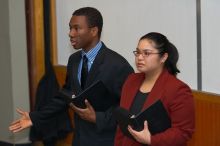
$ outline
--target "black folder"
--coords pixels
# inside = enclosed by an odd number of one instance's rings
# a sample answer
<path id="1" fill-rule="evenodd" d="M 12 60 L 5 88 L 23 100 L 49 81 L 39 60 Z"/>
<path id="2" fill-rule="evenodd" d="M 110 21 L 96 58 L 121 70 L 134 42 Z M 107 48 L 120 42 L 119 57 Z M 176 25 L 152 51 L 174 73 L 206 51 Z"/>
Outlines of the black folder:
<path id="1" fill-rule="evenodd" d="M 171 121 L 169 116 L 161 101 L 159 100 L 158 100 L 149 107 L 143 111 L 136 115 L 132 115 L 129 111 L 121 107 L 117 107 L 114 112 L 114 115 L 118 123 L 120 128 L 125 135 L 132 138 L 132 137 L 127 128 L 129 124 L 134 130 L 139 131 L 143 130 L 144 126 L 144 121 L 147 120 L 149 130 L 152 135 L 162 132 L 171 127 Z"/>
<path id="2" fill-rule="evenodd" d="M 107 110 L 111 105 L 112 107 L 112 99 L 105 95 L 108 94 L 108 90 L 104 84 L 100 79 L 92 84 L 87 88 L 84 90 L 79 94 L 75 96 L 73 92 L 70 91 L 65 89 L 61 89 L 59 93 L 59 96 L 64 98 L 67 103 L 70 104 L 71 102 L 76 106 L 82 108 L 86 108 L 85 101 L 86 98 L 95 110 L 96 111 L 103 111 Z"/>

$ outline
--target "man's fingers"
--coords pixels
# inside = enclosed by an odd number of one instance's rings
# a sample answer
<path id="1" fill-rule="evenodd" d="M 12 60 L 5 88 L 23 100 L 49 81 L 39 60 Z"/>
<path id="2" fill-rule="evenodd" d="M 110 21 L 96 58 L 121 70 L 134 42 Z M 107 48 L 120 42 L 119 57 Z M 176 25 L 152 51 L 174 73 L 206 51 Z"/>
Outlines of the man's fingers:
<path id="1" fill-rule="evenodd" d="M 13 124 L 15 125 L 11 125 L 9 128 L 10 131 L 20 128 L 22 126 L 19 124 Z"/>
<path id="2" fill-rule="evenodd" d="M 15 125 L 16 123 L 20 123 L 20 120 L 15 120 L 17 121 L 13 121 L 10 125 Z"/>
<path id="3" fill-rule="evenodd" d="M 20 115 L 24 115 L 26 113 L 24 111 L 18 108 L 16 110 Z"/>
<path id="4" fill-rule="evenodd" d="M 73 109 L 74 109 L 74 105 L 75 104 L 71 103 L 68 105 Z"/>
<path id="5" fill-rule="evenodd" d="M 9 130 L 15 133 L 16 132 L 18 132 L 24 129 L 20 123 L 21 122 L 16 122 L 18 123 L 15 123 L 9 126 Z"/>
<path id="6" fill-rule="evenodd" d="M 87 99 L 85 99 L 85 103 L 88 109 L 89 107 L 89 109 L 93 108 Z"/>
<path id="7" fill-rule="evenodd" d="M 70 103 L 70 107 L 74 110 L 74 112 L 78 113 L 78 114 L 83 112 L 85 109 L 79 108 L 72 103 Z"/>
<path id="8" fill-rule="evenodd" d="M 15 133 L 22 131 L 24 128 L 20 127 L 16 128 L 18 129 L 13 129 L 12 132 Z"/>

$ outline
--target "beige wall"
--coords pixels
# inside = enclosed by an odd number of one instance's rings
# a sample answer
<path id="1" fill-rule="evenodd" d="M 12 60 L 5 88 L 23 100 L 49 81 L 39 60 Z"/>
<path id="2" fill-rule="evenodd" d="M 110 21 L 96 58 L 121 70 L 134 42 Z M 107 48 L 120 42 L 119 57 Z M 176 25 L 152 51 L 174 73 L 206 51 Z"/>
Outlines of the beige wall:
<path id="1" fill-rule="evenodd" d="M 0 19 L 1 23 L 0 28 L 0 82 L 1 80 L 0 89 L 0 116 L 1 114 L 0 123 L 0 141 L 14 143 L 23 143 L 27 142 L 28 130 L 15 135 L 8 131 L 8 127 L 11 121 L 18 118 L 18 114 L 14 112 L 18 106 L 23 109 L 29 111 L 29 99 L 28 82 L 27 59 L 26 35 L 25 16 L 25 9 L 24 0 L 0 0 Z"/>

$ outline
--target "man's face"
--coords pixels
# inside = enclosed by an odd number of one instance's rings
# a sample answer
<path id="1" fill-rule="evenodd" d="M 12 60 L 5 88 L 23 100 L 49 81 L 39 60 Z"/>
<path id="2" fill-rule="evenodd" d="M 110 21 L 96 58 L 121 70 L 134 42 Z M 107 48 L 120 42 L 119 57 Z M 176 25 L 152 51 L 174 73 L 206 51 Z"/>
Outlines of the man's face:
<path id="1" fill-rule="evenodd" d="M 81 49 L 81 48 L 85 51 L 89 51 L 93 46 L 92 47 L 95 38 L 94 34 L 92 32 L 92 28 L 89 27 L 87 22 L 87 18 L 84 16 L 77 16 L 73 15 L 69 23 L 69 27 L 70 29 L 69 34 L 71 45 L 76 49 Z"/>

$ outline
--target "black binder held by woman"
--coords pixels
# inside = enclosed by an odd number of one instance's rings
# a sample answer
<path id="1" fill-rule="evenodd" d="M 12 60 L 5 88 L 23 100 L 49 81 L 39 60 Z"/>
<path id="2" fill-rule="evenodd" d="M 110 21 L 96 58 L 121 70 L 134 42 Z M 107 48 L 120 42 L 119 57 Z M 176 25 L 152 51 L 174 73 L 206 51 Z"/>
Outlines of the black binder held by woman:
<path id="1" fill-rule="evenodd" d="M 128 130 L 128 125 L 132 126 L 133 129 L 137 131 L 139 131 L 143 130 L 144 126 L 144 121 L 147 121 L 149 130 L 152 135 L 162 132 L 171 127 L 171 121 L 169 116 L 161 101 L 159 100 L 156 101 L 156 102 L 149 107 L 143 111 L 136 115 L 132 115 L 128 110 L 121 107 L 116 108 L 114 112 L 114 115 L 119 125 L 119 126 L 124 134 L 129 137 L 132 137 Z"/>

